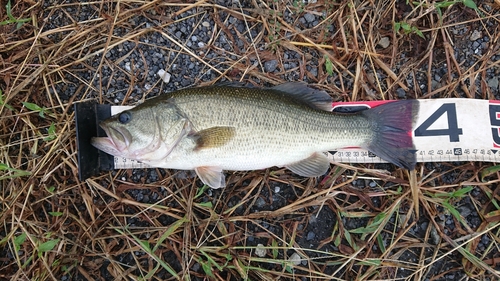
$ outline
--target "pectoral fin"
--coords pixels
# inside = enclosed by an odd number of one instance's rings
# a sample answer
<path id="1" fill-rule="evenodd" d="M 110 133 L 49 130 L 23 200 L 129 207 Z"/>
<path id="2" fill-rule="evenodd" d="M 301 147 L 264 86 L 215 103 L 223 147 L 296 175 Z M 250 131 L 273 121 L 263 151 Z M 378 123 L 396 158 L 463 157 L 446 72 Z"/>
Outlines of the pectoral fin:
<path id="1" fill-rule="evenodd" d="M 201 150 L 199 149 L 218 147 L 223 146 L 233 138 L 235 134 L 235 127 L 227 127 L 217 126 L 219 127 L 214 127 L 199 131 L 193 134 L 192 136 L 195 140 L 196 144 L 195 150 Z"/>
<path id="2" fill-rule="evenodd" d="M 195 171 L 200 179 L 201 179 L 203 183 L 215 189 L 225 187 L 225 177 L 221 168 L 216 167 L 202 166 L 204 167 L 199 167 L 195 168 Z"/>
<path id="3" fill-rule="evenodd" d="M 303 160 L 285 166 L 293 172 L 301 176 L 308 177 L 313 177 L 320 176 L 326 173 L 330 166 L 329 160 L 324 154 L 316 152 L 309 157 Z"/>

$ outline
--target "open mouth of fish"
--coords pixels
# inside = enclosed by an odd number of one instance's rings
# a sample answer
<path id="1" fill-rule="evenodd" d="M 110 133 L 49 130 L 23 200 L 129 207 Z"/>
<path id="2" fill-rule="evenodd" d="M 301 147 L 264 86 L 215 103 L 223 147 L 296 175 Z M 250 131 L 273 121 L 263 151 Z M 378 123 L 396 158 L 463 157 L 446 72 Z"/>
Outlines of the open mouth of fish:
<path id="1" fill-rule="evenodd" d="M 126 130 L 120 130 L 107 126 L 103 124 L 100 124 L 101 128 L 105 131 L 107 137 L 96 137 L 92 138 L 91 142 L 95 147 L 108 153 L 112 155 L 122 154 L 129 146 L 130 144 L 131 137 L 130 133 Z"/>

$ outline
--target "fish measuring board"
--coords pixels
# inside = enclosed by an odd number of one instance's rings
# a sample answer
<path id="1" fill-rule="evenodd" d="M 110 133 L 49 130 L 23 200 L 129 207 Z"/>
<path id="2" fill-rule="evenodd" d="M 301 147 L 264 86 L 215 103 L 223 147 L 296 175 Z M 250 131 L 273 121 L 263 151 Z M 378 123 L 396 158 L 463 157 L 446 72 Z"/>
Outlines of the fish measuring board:
<path id="1" fill-rule="evenodd" d="M 452 98 L 446 99 L 415 100 L 419 105 L 419 111 L 413 125 L 411 133 L 415 146 L 414 152 L 418 162 L 482 161 L 489 162 L 500 162 L 500 101 Z M 383 163 L 387 162 L 367 151 L 359 148 L 344 148 L 326 152 L 331 162 L 356 163 Z M 347 102 L 333 103 L 333 111 L 345 113 L 357 111 L 377 106 L 391 101 L 374 101 L 370 102 Z M 113 158 L 111 161 L 115 169 L 146 168 L 150 166 L 140 162 L 120 157 L 108 156 Z M 109 111 L 109 115 L 113 115 L 130 108 L 130 106 L 107 106 L 105 110 Z M 88 112 L 97 116 L 97 121 L 104 119 L 102 112 L 98 114 Z M 95 105 L 96 111 L 104 111 L 99 105 Z M 78 109 L 77 114 L 77 128 L 78 126 Z M 102 162 L 107 163 L 109 159 Z M 79 142 L 80 137 L 76 136 Z"/>
<path id="2" fill-rule="evenodd" d="M 415 148 L 417 162 L 436 162 L 469 161 L 500 162 L 500 101 L 453 98 L 443 99 L 419 100 L 419 111 L 411 132 Z M 386 161 L 363 149 L 348 148 L 330 151 L 328 156 L 332 162 L 359 163 L 386 163 Z M 336 107 L 342 108 L 356 106 L 370 107 L 379 105 L 384 102 L 334 103 L 334 112 Z"/>

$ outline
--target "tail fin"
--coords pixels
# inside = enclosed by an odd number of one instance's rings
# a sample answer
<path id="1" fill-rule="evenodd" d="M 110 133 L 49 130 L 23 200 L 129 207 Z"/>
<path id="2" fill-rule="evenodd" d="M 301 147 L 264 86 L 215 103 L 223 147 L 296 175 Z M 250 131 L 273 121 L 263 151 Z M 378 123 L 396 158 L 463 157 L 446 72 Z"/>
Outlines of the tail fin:
<path id="1" fill-rule="evenodd" d="M 415 100 L 405 100 L 401 101 L 392 102 L 361 112 L 370 120 L 375 120 L 375 135 L 373 139 L 366 148 L 383 159 L 403 168 L 413 170 L 416 163 L 415 147 L 413 143 L 412 134 L 412 126 L 416 119 L 415 117 L 418 112 L 419 103 Z"/>

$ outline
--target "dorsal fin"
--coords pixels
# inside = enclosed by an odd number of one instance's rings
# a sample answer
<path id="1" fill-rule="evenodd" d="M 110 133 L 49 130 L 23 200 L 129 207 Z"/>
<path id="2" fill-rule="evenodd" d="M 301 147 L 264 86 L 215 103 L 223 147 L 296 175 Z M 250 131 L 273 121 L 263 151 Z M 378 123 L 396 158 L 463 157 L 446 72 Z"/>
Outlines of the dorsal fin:
<path id="1" fill-rule="evenodd" d="M 300 82 L 288 82 L 283 84 L 272 87 L 271 89 L 279 91 L 288 94 L 296 100 L 302 102 L 306 104 L 312 108 L 318 109 L 326 111 L 331 111 L 333 107 L 332 106 L 333 99 L 326 92 L 308 87 L 307 84 Z"/>
<path id="2" fill-rule="evenodd" d="M 244 88 L 242 87 L 249 88 L 254 88 L 254 86 L 250 83 L 247 82 L 247 83 L 239 81 L 221 81 L 223 82 L 218 82 L 211 86 L 216 87 L 227 87 Z"/>

